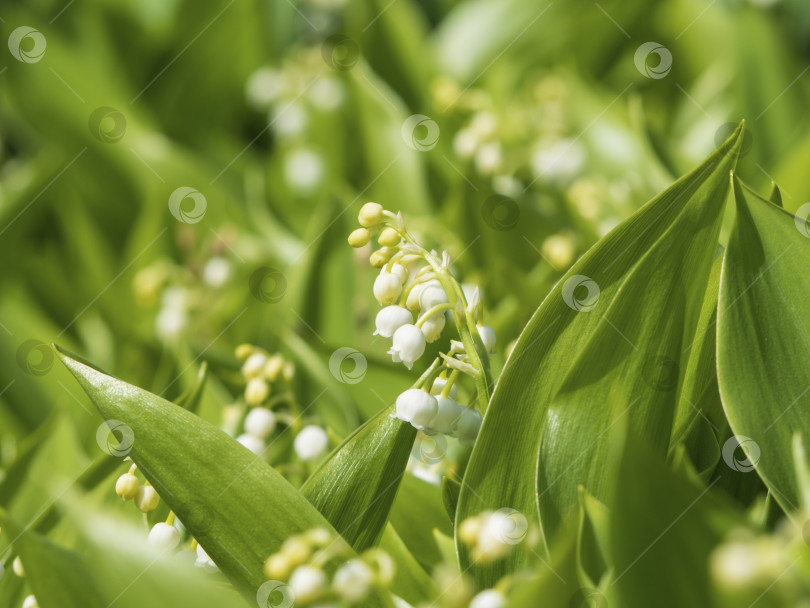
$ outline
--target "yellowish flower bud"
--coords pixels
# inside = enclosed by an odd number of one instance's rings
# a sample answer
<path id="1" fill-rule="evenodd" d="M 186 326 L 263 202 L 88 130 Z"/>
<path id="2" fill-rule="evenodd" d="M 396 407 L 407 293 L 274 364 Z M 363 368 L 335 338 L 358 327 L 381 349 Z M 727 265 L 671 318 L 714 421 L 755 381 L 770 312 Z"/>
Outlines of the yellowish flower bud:
<path id="1" fill-rule="evenodd" d="M 279 354 L 275 354 L 269 358 L 264 368 L 264 376 L 270 381 L 276 381 L 279 377 L 283 370 L 284 364 L 284 358 Z"/>
<path id="2" fill-rule="evenodd" d="M 286 557 L 288 564 L 292 567 L 296 567 L 305 563 L 310 558 L 312 551 L 310 544 L 301 536 L 294 536 L 287 539 L 283 544 L 281 548 L 281 553 Z"/>
<path id="3" fill-rule="evenodd" d="M 363 205 L 359 212 L 358 219 L 361 226 L 368 227 L 374 226 L 382 222 L 384 218 L 383 212 L 384 210 L 383 206 L 377 203 L 370 202 Z"/>
<path id="4" fill-rule="evenodd" d="M 380 245 L 388 247 L 393 247 L 399 244 L 401 240 L 400 234 L 393 228 L 388 227 L 383 230 L 378 238 L 378 241 Z"/>
<path id="5" fill-rule="evenodd" d="M 144 513 L 152 511 L 157 507 L 160 501 L 160 498 L 156 490 L 150 485 L 139 486 L 136 492 L 134 499 L 134 502 L 137 508 Z"/>
<path id="6" fill-rule="evenodd" d="M 472 547 L 477 543 L 478 536 L 483 526 L 483 518 L 479 517 L 471 517 L 464 520 L 461 524 L 458 532 L 460 540 L 466 545 Z"/>
<path id="7" fill-rule="evenodd" d="M 115 487 L 117 495 L 125 501 L 130 500 L 134 498 L 139 487 L 140 483 L 137 477 L 129 473 L 122 474 L 117 481 Z"/>
<path id="8" fill-rule="evenodd" d="M 284 379 L 288 381 L 292 380 L 295 374 L 295 367 L 293 363 L 288 361 L 284 365 L 282 372 Z"/>
<path id="9" fill-rule="evenodd" d="M 13 570 L 16 575 L 21 578 L 25 576 L 23 565 L 19 556 L 16 556 L 13 562 Z"/>
<path id="10" fill-rule="evenodd" d="M 235 353 L 237 358 L 244 361 L 252 354 L 254 353 L 256 349 L 253 345 L 247 344 L 240 344 L 236 349 Z"/>
<path id="11" fill-rule="evenodd" d="M 270 580 L 286 580 L 292 570 L 292 566 L 288 562 L 287 557 L 281 553 L 272 554 L 265 562 L 264 567 L 264 573 Z"/>
<path id="12" fill-rule="evenodd" d="M 270 393 L 270 387 L 265 380 L 258 378 L 252 378 L 247 384 L 245 391 L 245 400 L 249 406 L 259 406 L 266 400 Z"/>
<path id="13" fill-rule="evenodd" d="M 365 228 L 359 228 L 350 233 L 348 238 L 348 242 L 351 246 L 355 248 L 359 248 L 365 246 L 369 242 L 370 238 L 369 231 Z"/>

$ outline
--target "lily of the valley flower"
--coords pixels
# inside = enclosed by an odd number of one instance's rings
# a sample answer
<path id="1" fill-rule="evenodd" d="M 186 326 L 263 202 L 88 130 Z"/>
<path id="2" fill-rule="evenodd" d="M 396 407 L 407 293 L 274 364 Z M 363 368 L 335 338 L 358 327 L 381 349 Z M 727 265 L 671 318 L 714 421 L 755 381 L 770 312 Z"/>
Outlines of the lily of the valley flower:
<path id="1" fill-rule="evenodd" d="M 371 569 L 366 563 L 359 559 L 352 559 L 340 567 L 335 573 L 333 580 L 333 587 L 342 598 L 350 604 L 354 604 L 359 602 L 366 598 L 374 582 L 374 574 Z"/>
<path id="2" fill-rule="evenodd" d="M 304 565 L 295 569 L 289 579 L 289 585 L 293 592 L 296 601 L 306 604 L 310 603 L 317 599 L 327 587 L 328 581 L 327 577 L 323 570 L 314 566 Z"/>
<path id="3" fill-rule="evenodd" d="M 399 395 L 396 401 L 396 412 L 393 416 L 409 423 L 416 428 L 420 430 L 426 428 L 435 417 L 438 412 L 438 401 L 435 397 L 420 389 L 409 389 Z"/>
<path id="4" fill-rule="evenodd" d="M 493 353 L 495 348 L 496 340 L 496 336 L 493 328 L 487 325 L 478 325 L 477 329 L 483 343 L 488 353 Z"/>
<path id="5" fill-rule="evenodd" d="M 373 292 L 375 297 L 381 305 L 387 305 L 394 304 L 402 291 L 402 281 L 399 274 L 383 268 L 378 276 L 375 280 L 373 288 Z"/>
<path id="6" fill-rule="evenodd" d="M 413 316 L 409 310 L 397 305 L 391 305 L 384 308 L 377 314 L 375 323 L 377 328 L 373 335 L 379 335 L 386 338 L 391 338 L 396 331 L 398 329 L 404 325 L 413 323 Z"/>
<path id="7" fill-rule="evenodd" d="M 255 437 L 262 439 L 266 438 L 274 430 L 276 423 L 276 418 L 272 411 L 264 407 L 256 407 L 249 412 L 245 420 L 244 427 L 247 433 Z"/>
<path id="8" fill-rule="evenodd" d="M 206 572 L 214 573 L 219 571 L 219 569 L 204 549 L 198 544 L 196 548 L 196 555 L 195 566 L 202 569 Z"/>
<path id="9" fill-rule="evenodd" d="M 392 346 L 388 352 L 392 355 L 393 362 L 402 362 L 408 369 L 412 369 L 414 362 L 424 353 L 426 345 L 426 340 L 425 336 L 419 328 L 411 324 L 407 324 L 400 327 L 394 332 Z"/>
<path id="10" fill-rule="evenodd" d="M 495 589 L 487 589 L 477 594 L 470 602 L 469 608 L 502 608 L 506 602 L 505 596 Z"/>
<path id="11" fill-rule="evenodd" d="M 166 551 L 170 551 L 177 547 L 181 541 L 180 533 L 174 526 L 164 522 L 156 523 L 151 530 L 148 537 L 148 544 L 161 552 Z"/>
<path id="12" fill-rule="evenodd" d="M 459 440 L 464 445 L 470 445 L 474 443 L 480 428 L 482 420 L 482 416 L 476 409 L 465 408 L 458 420 L 455 434 Z"/>
<path id="13" fill-rule="evenodd" d="M 328 447 L 328 437 L 325 431 L 317 426 L 311 425 L 304 428 L 299 432 L 294 441 L 294 448 L 299 458 L 304 461 L 311 461 L 317 459 L 325 452 Z"/>
<path id="14" fill-rule="evenodd" d="M 437 340 L 441 335 L 446 323 L 445 316 L 441 313 L 436 313 L 427 318 L 421 325 L 421 329 L 427 342 L 431 343 Z"/>
<path id="15" fill-rule="evenodd" d="M 134 475 L 130 473 L 125 473 L 117 480 L 115 488 L 117 495 L 125 501 L 135 498 L 138 489 L 140 485 L 138 478 Z"/>
<path id="16" fill-rule="evenodd" d="M 143 485 L 138 488 L 134 500 L 136 507 L 141 511 L 145 513 L 152 511 L 159 505 L 160 498 L 156 490 L 150 485 Z"/>
<path id="17" fill-rule="evenodd" d="M 451 398 L 440 395 L 436 397 L 438 406 L 437 413 L 428 425 L 430 431 L 436 432 L 449 435 L 454 432 L 459 421 L 466 409 Z"/>

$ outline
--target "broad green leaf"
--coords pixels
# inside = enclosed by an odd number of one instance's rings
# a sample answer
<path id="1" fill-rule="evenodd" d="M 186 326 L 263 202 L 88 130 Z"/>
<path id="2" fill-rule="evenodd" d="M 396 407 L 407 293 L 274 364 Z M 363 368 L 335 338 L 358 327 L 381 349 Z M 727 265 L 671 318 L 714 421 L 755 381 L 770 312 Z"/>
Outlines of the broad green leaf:
<path id="1" fill-rule="evenodd" d="M 390 519 L 405 544 L 418 561 L 429 570 L 442 560 L 440 550 L 435 541 L 433 530 L 437 529 L 447 536 L 452 536 L 453 529 L 444 507 L 441 487 L 423 480 L 407 472 L 403 477 L 400 488 L 391 510 Z"/>
<path id="2" fill-rule="evenodd" d="M 712 550 L 732 527 L 742 523 L 735 513 L 713 496 L 712 485 L 699 487 L 669 469 L 661 457 L 642 442 L 630 437 L 625 448 L 618 471 L 615 499 L 611 506 L 611 545 L 614 573 L 611 588 L 618 592 L 621 606 L 654 606 L 664 608 L 682 608 L 686 606 L 705 606 L 712 595 L 709 577 L 709 558 Z"/>
<path id="3" fill-rule="evenodd" d="M 639 435 L 666 454 L 681 386 L 704 299 L 729 187 L 728 175 L 737 158 L 743 126 L 699 167 L 679 180 L 611 232 L 579 260 L 551 291 L 518 339 L 493 394 L 462 485 L 456 523 L 485 509 L 514 508 L 536 521 L 538 510 L 546 539 L 577 509 L 579 485 L 603 503 L 608 499 L 615 474 L 607 456 L 614 425 L 626 419 Z M 472 567 L 479 583 L 489 585 L 514 568 L 522 553 L 516 552 L 509 559 L 489 567 Z M 469 554 L 458 543 L 462 569 L 472 566 Z"/>
<path id="4" fill-rule="evenodd" d="M 461 489 L 461 484 L 450 477 L 446 476 L 442 478 L 442 498 L 445 509 L 452 522 L 455 522 L 455 517 L 459 496 Z"/>
<path id="5" fill-rule="evenodd" d="M 176 404 L 193 413 L 197 413 L 205 386 L 208 375 L 208 367 L 207 362 L 203 362 L 195 379 L 191 386 L 175 400 Z"/>
<path id="6" fill-rule="evenodd" d="M 249 597 L 267 580 L 262 571 L 264 560 L 279 548 L 287 537 L 329 523 L 282 476 L 219 429 L 184 409 L 157 396 L 105 374 L 78 361 L 65 351 L 57 348 L 59 357 L 73 374 L 107 421 L 118 421 L 130 429 L 122 436 L 131 440 L 130 456 L 191 533 L 233 583 Z"/>
<path id="7" fill-rule="evenodd" d="M 382 534 L 408 460 L 416 431 L 411 425 L 390 416 L 391 408 L 386 408 L 353 433 L 313 472 L 301 489 L 301 493 L 316 507 L 358 552 L 375 545 Z"/>
<path id="8" fill-rule="evenodd" d="M 794 471 L 792 441 L 794 431 L 810 437 L 810 327 L 807 323 L 810 280 L 807 270 L 810 259 L 810 241 L 807 223 L 760 197 L 735 178 L 734 184 L 737 218 L 726 252 L 721 287 L 718 317 L 718 378 L 724 408 L 731 426 L 748 458 L 744 465 L 752 464 L 785 511 L 796 510 L 801 497 Z"/>
<path id="9" fill-rule="evenodd" d="M 429 602 L 436 594 L 436 585 L 409 550 L 393 525 L 389 523 L 386 527 L 380 540 L 380 548 L 387 552 L 394 560 L 396 564 L 396 577 L 391 588 L 392 592 L 415 606 L 421 602 Z"/>
<path id="10" fill-rule="evenodd" d="M 784 207 L 781 192 L 776 182 L 771 182 L 771 190 L 768 199 L 770 202 L 779 207 Z"/>

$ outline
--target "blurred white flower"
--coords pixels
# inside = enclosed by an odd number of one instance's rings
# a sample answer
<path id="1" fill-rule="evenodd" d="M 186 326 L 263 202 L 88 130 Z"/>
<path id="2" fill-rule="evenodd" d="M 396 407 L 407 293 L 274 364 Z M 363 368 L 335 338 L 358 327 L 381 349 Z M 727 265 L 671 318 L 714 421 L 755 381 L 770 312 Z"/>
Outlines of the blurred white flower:
<path id="1" fill-rule="evenodd" d="M 302 148 L 293 152 L 286 157 L 284 165 L 284 172 L 285 178 L 288 184 L 292 189 L 301 193 L 307 193 L 315 189 L 321 182 L 324 176 L 324 163 L 321 155 L 310 149 Z"/>
<path id="2" fill-rule="evenodd" d="M 209 287 L 218 288 L 225 284 L 229 278 L 231 273 L 231 266 L 227 259 L 221 256 L 216 256 L 209 259 L 206 263 L 203 270 L 203 280 Z"/>
<path id="3" fill-rule="evenodd" d="M 164 522 L 161 522 L 154 525 L 150 531 L 148 537 L 148 544 L 156 549 L 160 551 L 170 551 L 176 548 L 180 543 L 181 539 L 179 531 L 175 527 Z"/>
<path id="4" fill-rule="evenodd" d="M 476 410 L 465 407 L 458 421 L 455 434 L 462 444 L 467 445 L 474 443 L 481 425 L 482 419 L 481 414 Z"/>
<path id="5" fill-rule="evenodd" d="M 276 423 L 275 415 L 272 411 L 264 407 L 256 407 L 251 410 L 246 417 L 244 425 L 245 431 L 249 434 L 262 439 L 266 438 L 274 430 Z"/>
<path id="6" fill-rule="evenodd" d="M 362 601 L 367 595 L 374 581 L 374 575 L 369 566 L 359 559 L 352 559 L 340 567 L 335 573 L 333 580 L 333 587 L 344 600 L 352 604 Z"/>
<path id="7" fill-rule="evenodd" d="M 469 608 L 500 608 L 504 606 L 506 602 L 505 597 L 498 591 L 494 589 L 487 589 L 477 594 L 470 603 Z"/>
<path id="8" fill-rule="evenodd" d="M 219 571 L 219 569 L 201 545 L 198 544 L 196 550 L 196 555 L 195 566 L 204 570 L 205 572 L 214 573 Z"/>
<path id="9" fill-rule="evenodd" d="M 295 569 L 289 579 L 289 585 L 293 592 L 296 601 L 305 604 L 310 603 L 318 598 L 327 586 L 328 579 L 326 575 L 321 569 L 308 565 L 304 565 Z"/>
<path id="10" fill-rule="evenodd" d="M 245 89 L 246 99 L 251 106 L 258 110 L 265 110 L 269 108 L 271 104 L 279 98 L 283 91 L 284 86 L 283 77 L 280 71 L 272 68 L 265 67 L 257 70 L 250 76 L 246 84 Z"/>
<path id="11" fill-rule="evenodd" d="M 325 430 L 315 425 L 310 425 L 305 427 L 299 432 L 294 441 L 294 448 L 299 458 L 304 461 L 311 461 L 317 459 L 325 452 L 328 447 L 328 436 Z"/>
<path id="12" fill-rule="evenodd" d="M 264 449 L 264 441 L 258 437 L 251 434 L 246 433 L 237 437 L 237 441 L 243 446 L 256 455 L 260 456 Z"/>

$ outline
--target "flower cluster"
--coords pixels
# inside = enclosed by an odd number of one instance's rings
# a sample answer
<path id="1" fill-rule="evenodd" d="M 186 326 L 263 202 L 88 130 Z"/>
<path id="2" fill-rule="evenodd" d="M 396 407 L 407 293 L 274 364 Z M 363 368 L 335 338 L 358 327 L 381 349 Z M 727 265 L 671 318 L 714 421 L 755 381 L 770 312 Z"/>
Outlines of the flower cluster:
<path id="1" fill-rule="evenodd" d="M 244 393 L 244 400 L 248 407 L 242 423 L 243 432 L 237 436 L 237 441 L 258 456 L 265 452 L 267 439 L 276 429 L 279 423 L 286 425 L 297 433 L 293 445 L 295 451 L 299 459 L 305 462 L 316 460 L 325 453 L 329 445 L 329 439 L 323 428 L 315 425 L 301 426 L 299 408 L 294 396 L 291 383 L 295 370 L 293 363 L 287 360 L 280 354 L 271 354 L 255 345 L 243 344 L 236 349 L 236 356 L 243 361 L 241 373 L 246 382 Z M 237 407 L 234 411 L 241 417 L 243 409 Z"/>
<path id="2" fill-rule="evenodd" d="M 407 232 L 403 216 L 384 209 L 381 204 L 370 202 L 361 207 L 358 218 L 361 227 L 349 234 L 348 243 L 355 248 L 366 247 L 374 235 L 381 248 L 371 252 L 369 260 L 372 266 L 380 269 L 373 286 L 373 294 L 382 308 L 376 316 L 374 334 L 391 340 L 390 355 L 395 363 L 402 362 L 409 370 L 425 352 L 427 344 L 438 341 L 451 320 L 459 339 L 450 339 L 450 349 L 440 355 L 414 388 L 405 391 L 397 399 L 395 416 L 428 434 L 439 433 L 459 437 L 465 444 L 474 441 L 482 419 L 473 402 L 466 409 L 456 401 L 458 392 L 456 382 L 461 375 L 468 376 L 475 384 L 476 398 L 485 404 L 491 382 L 488 355 L 494 351 L 496 339 L 494 330 L 483 323 L 483 309 L 477 288 L 466 292 L 450 272 L 450 254 L 426 250 Z"/>
<path id="3" fill-rule="evenodd" d="M 471 549 L 473 558 L 482 563 L 489 563 L 502 559 L 511 553 L 514 548 L 525 540 L 528 534 L 528 523 L 525 517 L 517 511 L 510 509 L 501 509 L 497 511 L 484 511 L 476 516 L 465 519 L 460 525 L 458 531 L 458 536 L 462 543 Z"/>
<path id="4" fill-rule="evenodd" d="M 388 554 L 377 548 L 367 550 L 358 557 L 353 557 L 350 546 L 341 538 L 324 528 L 315 528 L 304 533 L 288 538 L 278 552 L 269 556 L 264 565 L 264 572 L 269 579 L 288 583 L 296 606 L 309 606 L 318 603 L 338 601 L 348 605 L 360 605 L 368 596 L 374 587 L 388 587 L 394 579 L 395 563 Z"/>

